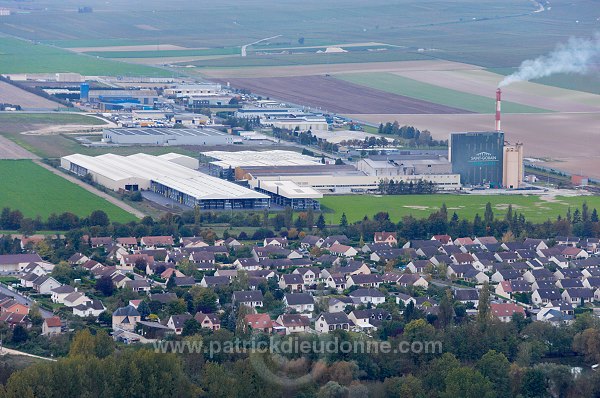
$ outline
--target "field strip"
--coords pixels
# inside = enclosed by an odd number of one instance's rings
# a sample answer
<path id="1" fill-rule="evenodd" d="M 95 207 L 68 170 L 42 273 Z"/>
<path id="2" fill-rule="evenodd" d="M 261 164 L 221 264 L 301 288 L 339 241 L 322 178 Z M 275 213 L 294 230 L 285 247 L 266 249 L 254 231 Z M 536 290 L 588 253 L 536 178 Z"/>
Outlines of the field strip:
<path id="1" fill-rule="evenodd" d="M 538 114 L 503 114 L 502 125 L 506 139 L 510 142 L 520 142 L 524 144 L 525 157 L 534 157 L 556 159 L 550 166 L 576 174 L 582 173 L 591 177 L 600 178 L 600 153 L 596 144 L 600 139 L 600 129 L 598 129 L 600 113 L 560 113 Z M 450 132 L 475 131 L 491 131 L 494 126 L 494 119 L 493 115 L 475 114 L 453 115 L 452 114 L 434 115 L 381 114 L 377 115 L 357 114 L 345 114 L 351 119 L 376 124 L 397 121 L 402 125 L 411 125 L 421 129 L 426 129 L 430 131 L 434 139 L 448 139 Z"/>
<path id="2" fill-rule="evenodd" d="M 9 159 L 13 160 L 22 159 L 39 159 L 39 157 L 12 141 L 5 137 L 0 135 L 0 159 Z"/>
<path id="3" fill-rule="evenodd" d="M 157 44 L 155 45 L 132 45 L 110 46 L 88 47 L 81 47 L 67 48 L 71 51 L 78 52 L 114 52 L 145 51 L 156 51 L 179 50 L 202 50 L 207 48 L 189 48 L 181 46 L 169 44 Z"/>
<path id="4" fill-rule="evenodd" d="M 522 82 L 506 87 L 503 91 L 503 100 L 561 112 L 593 112 L 600 111 L 600 95 L 570 90 L 528 82 Z M 498 83 L 504 76 L 483 70 L 472 70 L 468 71 L 460 70 L 438 70 L 436 71 L 403 71 L 391 72 L 397 75 L 429 84 L 476 95 L 492 97 Z"/>
<path id="5" fill-rule="evenodd" d="M 410 70 L 428 71 L 429 70 L 462 70 L 483 69 L 480 67 L 463 63 L 449 61 L 431 60 L 420 60 L 418 61 L 403 61 L 381 62 L 324 64 L 284 66 L 225 68 L 215 68 L 203 69 L 199 72 L 205 76 L 209 77 L 222 78 L 229 77 L 233 78 L 238 77 L 279 77 L 302 76 L 347 73 L 382 72 L 396 72 Z"/>
<path id="6" fill-rule="evenodd" d="M 59 107 L 64 108 L 64 106 L 58 103 L 29 92 L 4 81 L 0 81 L 0 102 L 16 105 L 20 105 L 24 109 L 43 109 L 54 110 Z"/>
<path id="7" fill-rule="evenodd" d="M 457 90 L 447 88 L 425 82 L 412 79 L 392 73 L 372 73 L 350 74 L 342 74 L 334 76 L 341 80 L 394 94 L 401 95 L 446 106 L 451 106 L 477 113 L 495 113 L 495 90 L 491 90 L 487 96 L 472 94 Z M 504 113 L 545 113 L 550 111 L 506 101 L 502 104 Z M 424 72 L 428 74 L 435 72 Z"/>
<path id="8" fill-rule="evenodd" d="M 83 188 L 91 193 L 104 199 L 120 208 L 125 211 L 141 219 L 147 215 L 116 198 L 106 193 L 101 191 L 94 187 L 68 174 L 62 172 L 38 160 L 34 160 L 34 163 L 48 170 L 54 174 L 63 178 Z"/>

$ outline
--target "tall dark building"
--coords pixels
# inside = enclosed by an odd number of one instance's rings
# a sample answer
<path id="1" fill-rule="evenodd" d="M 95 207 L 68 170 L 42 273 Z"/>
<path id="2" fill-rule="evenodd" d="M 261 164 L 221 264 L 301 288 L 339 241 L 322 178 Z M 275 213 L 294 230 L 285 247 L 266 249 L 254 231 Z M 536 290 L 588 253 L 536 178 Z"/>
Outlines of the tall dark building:
<path id="1" fill-rule="evenodd" d="M 460 174 L 462 185 L 497 187 L 502 186 L 503 176 L 503 158 L 504 136 L 504 132 L 466 132 L 464 133 L 452 133 L 450 141 L 450 154 L 453 173 Z"/>

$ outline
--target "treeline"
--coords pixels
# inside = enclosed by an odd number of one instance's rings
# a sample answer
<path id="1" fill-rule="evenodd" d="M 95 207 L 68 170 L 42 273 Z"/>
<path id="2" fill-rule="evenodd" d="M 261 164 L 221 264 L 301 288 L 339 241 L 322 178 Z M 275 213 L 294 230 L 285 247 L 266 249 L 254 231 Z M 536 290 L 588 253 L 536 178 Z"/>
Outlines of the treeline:
<path id="1" fill-rule="evenodd" d="M 384 125 L 382 122 L 378 128 L 378 133 L 386 135 L 398 136 L 406 140 L 414 146 L 422 145 L 429 146 L 447 146 L 448 144 L 447 140 L 432 140 L 431 133 L 427 130 L 420 130 L 412 126 L 402 126 L 401 128 L 397 120 L 392 123 L 388 122 Z"/>
<path id="2" fill-rule="evenodd" d="M 390 195 L 424 194 L 432 194 L 437 192 L 437 185 L 432 182 L 420 179 L 416 183 L 412 181 L 406 182 L 402 180 L 398 182 L 386 178 L 379 181 L 379 192 L 383 194 Z"/>
<path id="3" fill-rule="evenodd" d="M 339 146 L 321 138 L 316 137 L 310 130 L 306 131 L 301 131 L 298 129 L 294 130 L 282 129 L 275 126 L 272 130 L 274 138 L 277 138 L 298 143 L 302 145 L 314 146 L 324 151 L 334 153 L 339 151 Z"/>
<path id="4" fill-rule="evenodd" d="M 414 349 L 408 353 L 379 350 L 346 349 L 360 347 L 373 340 L 363 335 L 339 331 L 324 335 L 302 335 L 279 337 L 270 340 L 268 336 L 234 333 L 226 329 L 176 338 L 181 343 L 201 343 L 205 347 L 224 347 L 238 338 L 248 341 L 263 341 L 266 347 L 274 342 L 280 347 L 296 338 L 296 346 L 320 347 L 320 343 L 328 344 L 327 353 L 311 352 L 302 354 L 296 350 L 278 355 L 241 350 L 213 352 L 207 350 L 190 353 L 187 349 L 177 355 L 152 352 L 143 347 L 120 347 L 118 351 L 111 339 L 102 331 L 94 335 L 85 330 L 77 333 L 71 344 L 68 357 L 57 361 L 40 363 L 14 373 L 0 390 L 0 397 L 62 396 L 67 397 L 95 396 L 167 397 L 171 396 L 244 397 L 252 396 L 269 397 L 293 396 L 304 397 L 396 397 L 433 398 L 456 397 L 472 398 L 519 397 L 535 398 L 556 397 L 594 397 L 600 395 L 600 373 L 591 370 L 590 365 L 600 362 L 600 326 L 597 319 L 588 314 L 578 316 L 573 324 L 557 326 L 538 322 L 533 323 L 520 316 L 514 316 L 511 322 L 505 323 L 492 319 L 484 307 L 477 318 L 453 318 L 453 308 L 449 300 L 440 303 L 439 315 L 426 320 L 407 308 L 402 315 L 396 310 L 393 314 L 393 321 L 386 321 L 381 325 L 379 334 L 392 348 L 418 346 L 418 342 L 440 342 L 442 351 L 425 352 Z M 565 360 L 581 367 L 581 374 L 574 372 L 571 366 L 564 364 Z M 390 308 L 389 302 L 381 306 Z"/>

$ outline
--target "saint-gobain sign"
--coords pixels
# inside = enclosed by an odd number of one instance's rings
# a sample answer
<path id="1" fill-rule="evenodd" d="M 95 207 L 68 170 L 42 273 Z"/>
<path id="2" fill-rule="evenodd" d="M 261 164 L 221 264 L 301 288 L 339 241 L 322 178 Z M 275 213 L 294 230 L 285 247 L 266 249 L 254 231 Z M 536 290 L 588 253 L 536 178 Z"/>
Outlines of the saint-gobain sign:
<path id="1" fill-rule="evenodd" d="M 470 162 L 497 162 L 498 160 L 497 156 L 492 154 L 488 152 L 480 152 L 470 157 Z"/>

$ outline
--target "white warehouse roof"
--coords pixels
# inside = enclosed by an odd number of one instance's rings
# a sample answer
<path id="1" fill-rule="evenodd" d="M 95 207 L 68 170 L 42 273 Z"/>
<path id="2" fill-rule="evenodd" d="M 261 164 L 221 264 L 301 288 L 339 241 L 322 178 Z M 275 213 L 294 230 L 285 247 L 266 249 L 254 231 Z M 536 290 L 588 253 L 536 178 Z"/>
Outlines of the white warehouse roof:
<path id="1" fill-rule="evenodd" d="M 109 154 L 93 157 L 77 154 L 64 157 L 63 159 L 86 169 L 91 172 L 116 181 L 127 178 L 136 177 L 158 183 L 200 200 L 215 199 L 268 199 L 267 195 L 252 190 L 218 178 L 210 176 L 160 157 L 140 153 L 128 156 Z"/>
<path id="2" fill-rule="evenodd" d="M 312 198 L 310 199 L 322 198 L 323 194 L 310 187 L 302 187 L 293 182 L 288 180 L 280 181 L 258 180 L 249 180 L 251 186 L 291 199 Z"/>
<path id="3" fill-rule="evenodd" d="M 201 154 L 218 160 L 210 163 L 226 168 L 233 167 L 231 168 L 250 166 L 256 167 L 263 166 L 304 166 L 321 164 L 316 158 L 315 158 L 291 151 L 277 150 L 269 151 L 240 151 L 236 152 L 216 151 L 204 152 Z"/>

